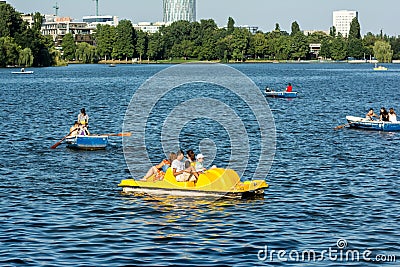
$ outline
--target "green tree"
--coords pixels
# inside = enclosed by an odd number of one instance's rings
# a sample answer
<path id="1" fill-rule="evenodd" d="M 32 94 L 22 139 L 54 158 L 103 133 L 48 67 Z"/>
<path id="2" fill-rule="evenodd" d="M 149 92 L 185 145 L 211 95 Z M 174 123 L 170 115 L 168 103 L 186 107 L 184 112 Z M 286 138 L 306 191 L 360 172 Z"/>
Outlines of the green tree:
<path id="1" fill-rule="evenodd" d="M 343 60 L 346 58 L 347 52 L 347 47 L 346 42 L 340 33 L 333 39 L 333 40 L 330 47 L 330 54 L 333 60 Z"/>
<path id="2" fill-rule="evenodd" d="M 107 25 L 102 25 L 98 24 L 96 29 L 95 38 L 96 43 L 98 52 L 100 56 L 101 57 L 102 57 L 106 60 L 111 58 L 116 37 L 115 27 L 105 24 Z"/>
<path id="3" fill-rule="evenodd" d="M 75 54 L 76 59 L 80 61 L 85 64 L 94 63 L 97 61 L 96 54 L 96 49 L 94 46 L 87 44 L 89 43 L 82 42 L 84 43 L 78 43 L 76 47 L 76 56 Z"/>
<path id="4" fill-rule="evenodd" d="M 5 67 L 6 65 L 10 65 L 14 66 L 14 65 L 18 64 L 19 48 L 19 46 L 15 43 L 13 38 L 9 37 L 0 37 L 0 52 L 1 50 L 0 57 L 0 65 L 1 67 Z"/>
<path id="5" fill-rule="evenodd" d="M 293 59 L 305 59 L 307 56 L 309 51 L 309 47 L 306 36 L 300 31 L 298 31 L 295 35 L 291 36 L 291 45 L 290 58 Z"/>
<path id="6" fill-rule="evenodd" d="M 153 59 L 151 60 L 155 60 L 162 59 L 163 58 L 162 54 L 164 45 L 164 40 L 160 32 L 157 33 L 149 35 L 148 46 L 147 52 L 148 60 Z"/>
<path id="7" fill-rule="evenodd" d="M 330 29 L 330 34 L 328 34 L 332 37 L 336 37 L 336 27 L 334 26 L 333 25 Z"/>
<path id="8" fill-rule="evenodd" d="M 31 48 L 26 48 L 22 50 L 21 50 L 19 54 L 18 64 L 21 66 L 25 66 L 28 67 L 32 66 L 33 62 L 33 55 L 31 50 L 29 49 Z"/>
<path id="9" fill-rule="evenodd" d="M 137 37 L 136 50 L 139 56 L 139 62 L 142 62 L 142 57 L 145 56 L 148 44 L 148 34 L 142 31 L 138 31 L 137 33 Z"/>
<path id="10" fill-rule="evenodd" d="M 1 2 L 0 3 L 0 37 L 14 37 L 16 33 L 20 33 L 24 29 L 23 24 L 23 22 L 20 15 L 11 5 Z"/>
<path id="11" fill-rule="evenodd" d="M 379 41 L 376 41 L 374 46 L 373 49 L 375 57 L 379 62 L 386 62 L 388 63 L 392 61 L 393 51 L 391 48 L 391 44 L 385 41 L 377 40 Z"/>
<path id="12" fill-rule="evenodd" d="M 322 40 L 321 43 L 321 49 L 319 55 L 320 56 L 326 59 L 333 57 L 331 55 L 330 49 L 331 51 L 331 47 L 333 40 L 332 36 L 330 36 L 327 38 Z"/>
<path id="13" fill-rule="evenodd" d="M 227 33 L 228 35 L 233 33 L 233 32 L 235 28 L 235 22 L 233 18 L 231 17 L 228 18 L 227 29 Z"/>
<path id="14" fill-rule="evenodd" d="M 368 57 L 373 55 L 373 47 L 375 43 L 378 39 L 379 38 L 370 32 L 368 32 L 364 37 L 362 40 L 365 54 L 368 56 Z"/>
<path id="15" fill-rule="evenodd" d="M 297 34 L 297 33 L 301 33 L 300 27 L 299 24 L 295 21 L 294 21 L 291 26 L 291 36 L 293 36 Z"/>
<path id="16" fill-rule="evenodd" d="M 235 28 L 235 29 L 232 34 L 232 44 L 231 42 L 232 55 L 234 60 L 243 62 L 245 60 L 246 50 L 248 49 L 251 35 L 249 31 L 247 29 L 241 28 Z"/>
<path id="17" fill-rule="evenodd" d="M 264 33 L 256 33 L 255 35 L 251 36 L 250 47 L 251 45 L 251 50 L 252 50 L 254 54 L 254 58 L 264 58 L 267 46 L 267 41 L 266 37 Z"/>
<path id="18" fill-rule="evenodd" d="M 34 31 L 39 33 L 41 29 L 41 27 L 43 23 L 44 18 L 43 17 L 39 12 L 36 12 L 33 17 L 34 24 L 33 22 L 32 28 Z"/>
<path id="19" fill-rule="evenodd" d="M 393 52 L 393 59 L 397 60 L 400 59 L 400 35 L 398 38 L 394 37 L 390 38 L 390 44 L 392 48 Z"/>
<path id="20" fill-rule="evenodd" d="M 123 20 L 122 21 L 121 20 L 116 28 L 116 39 L 113 48 L 112 56 L 116 58 L 121 59 L 125 58 L 127 60 L 133 57 L 135 51 L 134 50 L 135 45 L 136 37 L 135 31 L 130 20 Z"/>
<path id="21" fill-rule="evenodd" d="M 73 36 L 71 33 L 68 33 L 63 37 L 62 42 L 63 58 L 69 61 L 75 60 L 73 59 L 75 58 L 76 46 L 75 41 Z"/>
<path id="22" fill-rule="evenodd" d="M 365 50 L 361 39 L 358 39 L 352 38 L 348 40 L 348 47 L 347 52 L 348 56 L 360 59 L 364 57 L 364 52 Z"/>
<path id="23" fill-rule="evenodd" d="M 361 32 L 360 25 L 356 16 L 355 18 L 353 18 L 351 23 L 350 24 L 349 36 L 347 37 L 350 39 L 361 39 Z"/>
<path id="24" fill-rule="evenodd" d="M 160 32 L 161 35 L 163 40 L 164 47 L 165 57 L 175 57 L 175 53 L 172 53 L 172 48 L 178 44 L 179 44 L 184 40 L 188 40 L 192 41 L 194 40 L 190 38 L 197 38 L 197 36 L 192 36 L 192 25 L 190 22 L 186 21 L 175 21 L 177 22 L 173 22 L 170 26 L 162 28 Z"/>

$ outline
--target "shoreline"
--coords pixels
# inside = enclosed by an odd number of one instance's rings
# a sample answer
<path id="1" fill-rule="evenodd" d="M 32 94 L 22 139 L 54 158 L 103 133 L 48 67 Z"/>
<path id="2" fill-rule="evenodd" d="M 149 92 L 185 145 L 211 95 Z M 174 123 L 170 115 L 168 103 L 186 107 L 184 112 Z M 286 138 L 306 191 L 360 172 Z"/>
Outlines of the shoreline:
<path id="1" fill-rule="evenodd" d="M 51 67 L 62 67 L 70 65 L 88 64 L 99 65 L 149 65 L 160 64 L 160 65 L 192 63 L 205 64 L 219 63 L 224 64 L 375 64 L 379 62 L 375 60 L 345 60 L 341 61 L 325 60 L 262 60 L 264 59 L 256 60 L 252 59 L 241 62 L 237 61 L 222 62 L 217 60 L 211 61 L 202 61 L 191 59 L 187 60 L 179 59 L 173 60 L 160 60 L 156 61 L 150 60 L 144 60 L 140 62 L 136 60 L 102 60 L 96 63 L 84 63 L 76 61 L 65 62 L 67 64 L 50 66 Z M 400 64 L 400 60 L 394 60 L 390 63 L 378 63 L 381 64 Z M 21 66 L 7 66 L 3 68 L 21 68 Z M 37 68 L 42 68 L 40 67 L 34 67 Z"/>

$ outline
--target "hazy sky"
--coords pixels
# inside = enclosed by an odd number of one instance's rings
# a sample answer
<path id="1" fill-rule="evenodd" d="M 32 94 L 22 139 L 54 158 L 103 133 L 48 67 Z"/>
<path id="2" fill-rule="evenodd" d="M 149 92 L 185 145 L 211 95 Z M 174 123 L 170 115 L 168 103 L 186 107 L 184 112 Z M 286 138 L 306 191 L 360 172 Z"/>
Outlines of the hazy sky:
<path id="1" fill-rule="evenodd" d="M 387 34 L 391 36 L 400 35 L 400 0 L 197 0 L 197 20 L 213 18 L 219 26 L 225 25 L 229 16 L 233 17 L 237 25 L 259 26 L 262 31 L 272 31 L 275 27 L 275 23 L 279 23 L 282 30 L 290 31 L 292 22 L 297 20 L 302 30 L 328 30 L 332 25 L 332 11 L 345 9 L 358 11 L 362 34 L 369 32 L 376 34 L 382 29 Z M 134 23 L 146 21 L 151 22 L 162 21 L 162 0 L 99 0 L 99 14 L 104 15 L 115 15 L 122 19 L 129 19 Z M 91 0 L 5 0 L 20 12 L 31 13 L 37 11 L 43 14 L 55 14 L 53 7 L 57 1 L 60 7 L 59 16 L 68 16 L 80 21 L 84 15 L 95 15 L 95 1 Z"/>

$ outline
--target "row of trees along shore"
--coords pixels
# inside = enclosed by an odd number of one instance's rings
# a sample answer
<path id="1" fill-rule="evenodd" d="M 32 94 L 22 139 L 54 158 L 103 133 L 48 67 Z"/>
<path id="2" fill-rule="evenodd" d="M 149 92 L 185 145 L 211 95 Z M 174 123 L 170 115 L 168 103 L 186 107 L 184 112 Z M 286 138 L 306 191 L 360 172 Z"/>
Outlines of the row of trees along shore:
<path id="1" fill-rule="evenodd" d="M 72 34 L 66 34 L 62 41 L 62 50 L 56 49 L 51 36 L 44 36 L 39 32 L 44 18 L 40 13 L 35 13 L 32 27 L 22 20 L 21 15 L 10 4 L 0 3 L 0 68 L 8 65 L 31 66 L 42 66 L 61 65 L 65 62 L 72 61 L 83 63 L 96 63 L 102 60 L 121 60 L 128 61 L 138 58 L 138 62 L 181 59 L 210 60 L 224 62 L 242 62 L 250 60 L 296 60 L 311 59 L 309 44 L 321 43 L 319 56 L 325 59 L 340 60 L 345 60 L 349 57 L 356 59 L 361 59 L 373 56 L 380 62 L 390 62 L 394 59 L 400 59 L 400 37 L 390 37 L 382 33 L 378 34 L 367 33 L 363 38 L 360 33 L 360 25 L 357 19 L 353 19 L 348 37 L 343 36 L 332 27 L 329 36 L 322 31 L 305 36 L 296 21 L 291 24 L 291 33 L 281 30 L 278 22 L 273 31 L 265 33 L 260 31 L 253 34 L 247 29 L 236 27 L 233 19 L 229 18 L 226 28 L 219 28 L 213 19 L 203 20 L 197 22 L 177 21 L 168 26 L 162 27 L 158 33 L 151 34 L 135 30 L 130 20 L 122 20 L 116 27 L 108 25 L 98 25 L 95 33 L 92 37 L 96 45 L 81 42 L 77 44 Z"/>

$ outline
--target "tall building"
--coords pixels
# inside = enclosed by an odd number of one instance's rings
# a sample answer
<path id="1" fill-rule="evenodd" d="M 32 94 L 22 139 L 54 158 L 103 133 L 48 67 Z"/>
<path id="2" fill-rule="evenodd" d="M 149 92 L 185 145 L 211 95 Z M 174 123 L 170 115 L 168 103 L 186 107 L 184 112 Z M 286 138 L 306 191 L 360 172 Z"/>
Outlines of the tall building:
<path id="1" fill-rule="evenodd" d="M 173 22 L 181 20 L 185 20 L 191 22 L 197 21 L 196 20 L 196 0 L 163 0 L 163 21 L 167 23 L 169 22 Z"/>
<path id="2" fill-rule="evenodd" d="M 346 38 L 349 34 L 350 29 L 350 25 L 353 19 L 356 18 L 358 19 L 358 12 L 356 11 L 341 10 L 339 11 L 334 11 L 333 14 L 333 25 L 336 29 L 336 34 L 341 33 Z"/>

